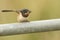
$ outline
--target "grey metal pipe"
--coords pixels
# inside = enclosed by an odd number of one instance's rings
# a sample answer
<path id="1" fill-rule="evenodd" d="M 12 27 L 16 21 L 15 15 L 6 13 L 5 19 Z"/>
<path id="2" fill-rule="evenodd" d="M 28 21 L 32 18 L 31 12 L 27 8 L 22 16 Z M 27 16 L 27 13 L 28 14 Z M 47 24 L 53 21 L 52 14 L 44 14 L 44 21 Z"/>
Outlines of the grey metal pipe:
<path id="1" fill-rule="evenodd" d="M 60 30 L 60 19 L 50 19 L 52 20 L 47 20 L 35 21 L 28 22 L 20 23 L 16 23 L 4 24 L 0 24 L 0 36 L 9 35 L 24 34 L 29 33 L 42 32 L 49 31 Z"/>

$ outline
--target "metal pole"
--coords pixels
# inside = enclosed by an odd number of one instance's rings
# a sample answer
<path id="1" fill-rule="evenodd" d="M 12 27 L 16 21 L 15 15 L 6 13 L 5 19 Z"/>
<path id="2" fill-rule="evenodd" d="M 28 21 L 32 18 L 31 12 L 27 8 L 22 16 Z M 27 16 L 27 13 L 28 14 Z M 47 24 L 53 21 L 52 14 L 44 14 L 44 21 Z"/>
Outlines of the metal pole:
<path id="1" fill-rule="evenodd" d="M 4 24 L 0 24 L 0 36 L 9 35 L 24 34 L 29 33 L 42 32 L 49 31 L 60 30 L 60 19 L 50 19 L 52 20 L 47 20 L 35 21 L 28 22 L 20 23 L 16 23 Z"/>

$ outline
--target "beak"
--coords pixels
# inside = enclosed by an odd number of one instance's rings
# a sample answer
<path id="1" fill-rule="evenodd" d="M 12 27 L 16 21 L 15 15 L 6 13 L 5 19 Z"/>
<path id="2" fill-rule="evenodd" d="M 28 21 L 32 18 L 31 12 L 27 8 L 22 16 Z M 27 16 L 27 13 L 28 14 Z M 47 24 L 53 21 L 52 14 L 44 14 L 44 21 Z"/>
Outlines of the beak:
<path id="1" fill-rule="evenodd" d="M 31 11 L 28 12 L 31 13 Z"/>

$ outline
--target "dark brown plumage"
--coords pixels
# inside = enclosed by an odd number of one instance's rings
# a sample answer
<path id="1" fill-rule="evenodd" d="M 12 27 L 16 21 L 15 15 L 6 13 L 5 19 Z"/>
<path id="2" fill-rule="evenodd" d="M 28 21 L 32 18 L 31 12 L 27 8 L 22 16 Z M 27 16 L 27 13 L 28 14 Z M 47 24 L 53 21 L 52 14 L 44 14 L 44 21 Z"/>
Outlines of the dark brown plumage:
<path id="1" fill-rule="evenodd" d="M 26 9 L 22 9 L 18 11 L 17 10 L 18 15 L 17 20 L 19 22 L 29 22 L 27 18 L 31 12 L 30 10 Z"/>

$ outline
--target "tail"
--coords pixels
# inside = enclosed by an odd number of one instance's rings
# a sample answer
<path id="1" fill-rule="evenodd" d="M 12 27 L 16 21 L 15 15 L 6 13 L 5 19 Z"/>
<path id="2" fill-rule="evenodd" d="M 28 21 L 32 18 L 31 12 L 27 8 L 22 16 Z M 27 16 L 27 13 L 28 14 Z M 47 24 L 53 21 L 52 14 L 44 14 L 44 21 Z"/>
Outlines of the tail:
<path id="1" fill-rule="evenodd" d="M 14 10 L 3 10 L 0 12 L 17 12 Z"/>

